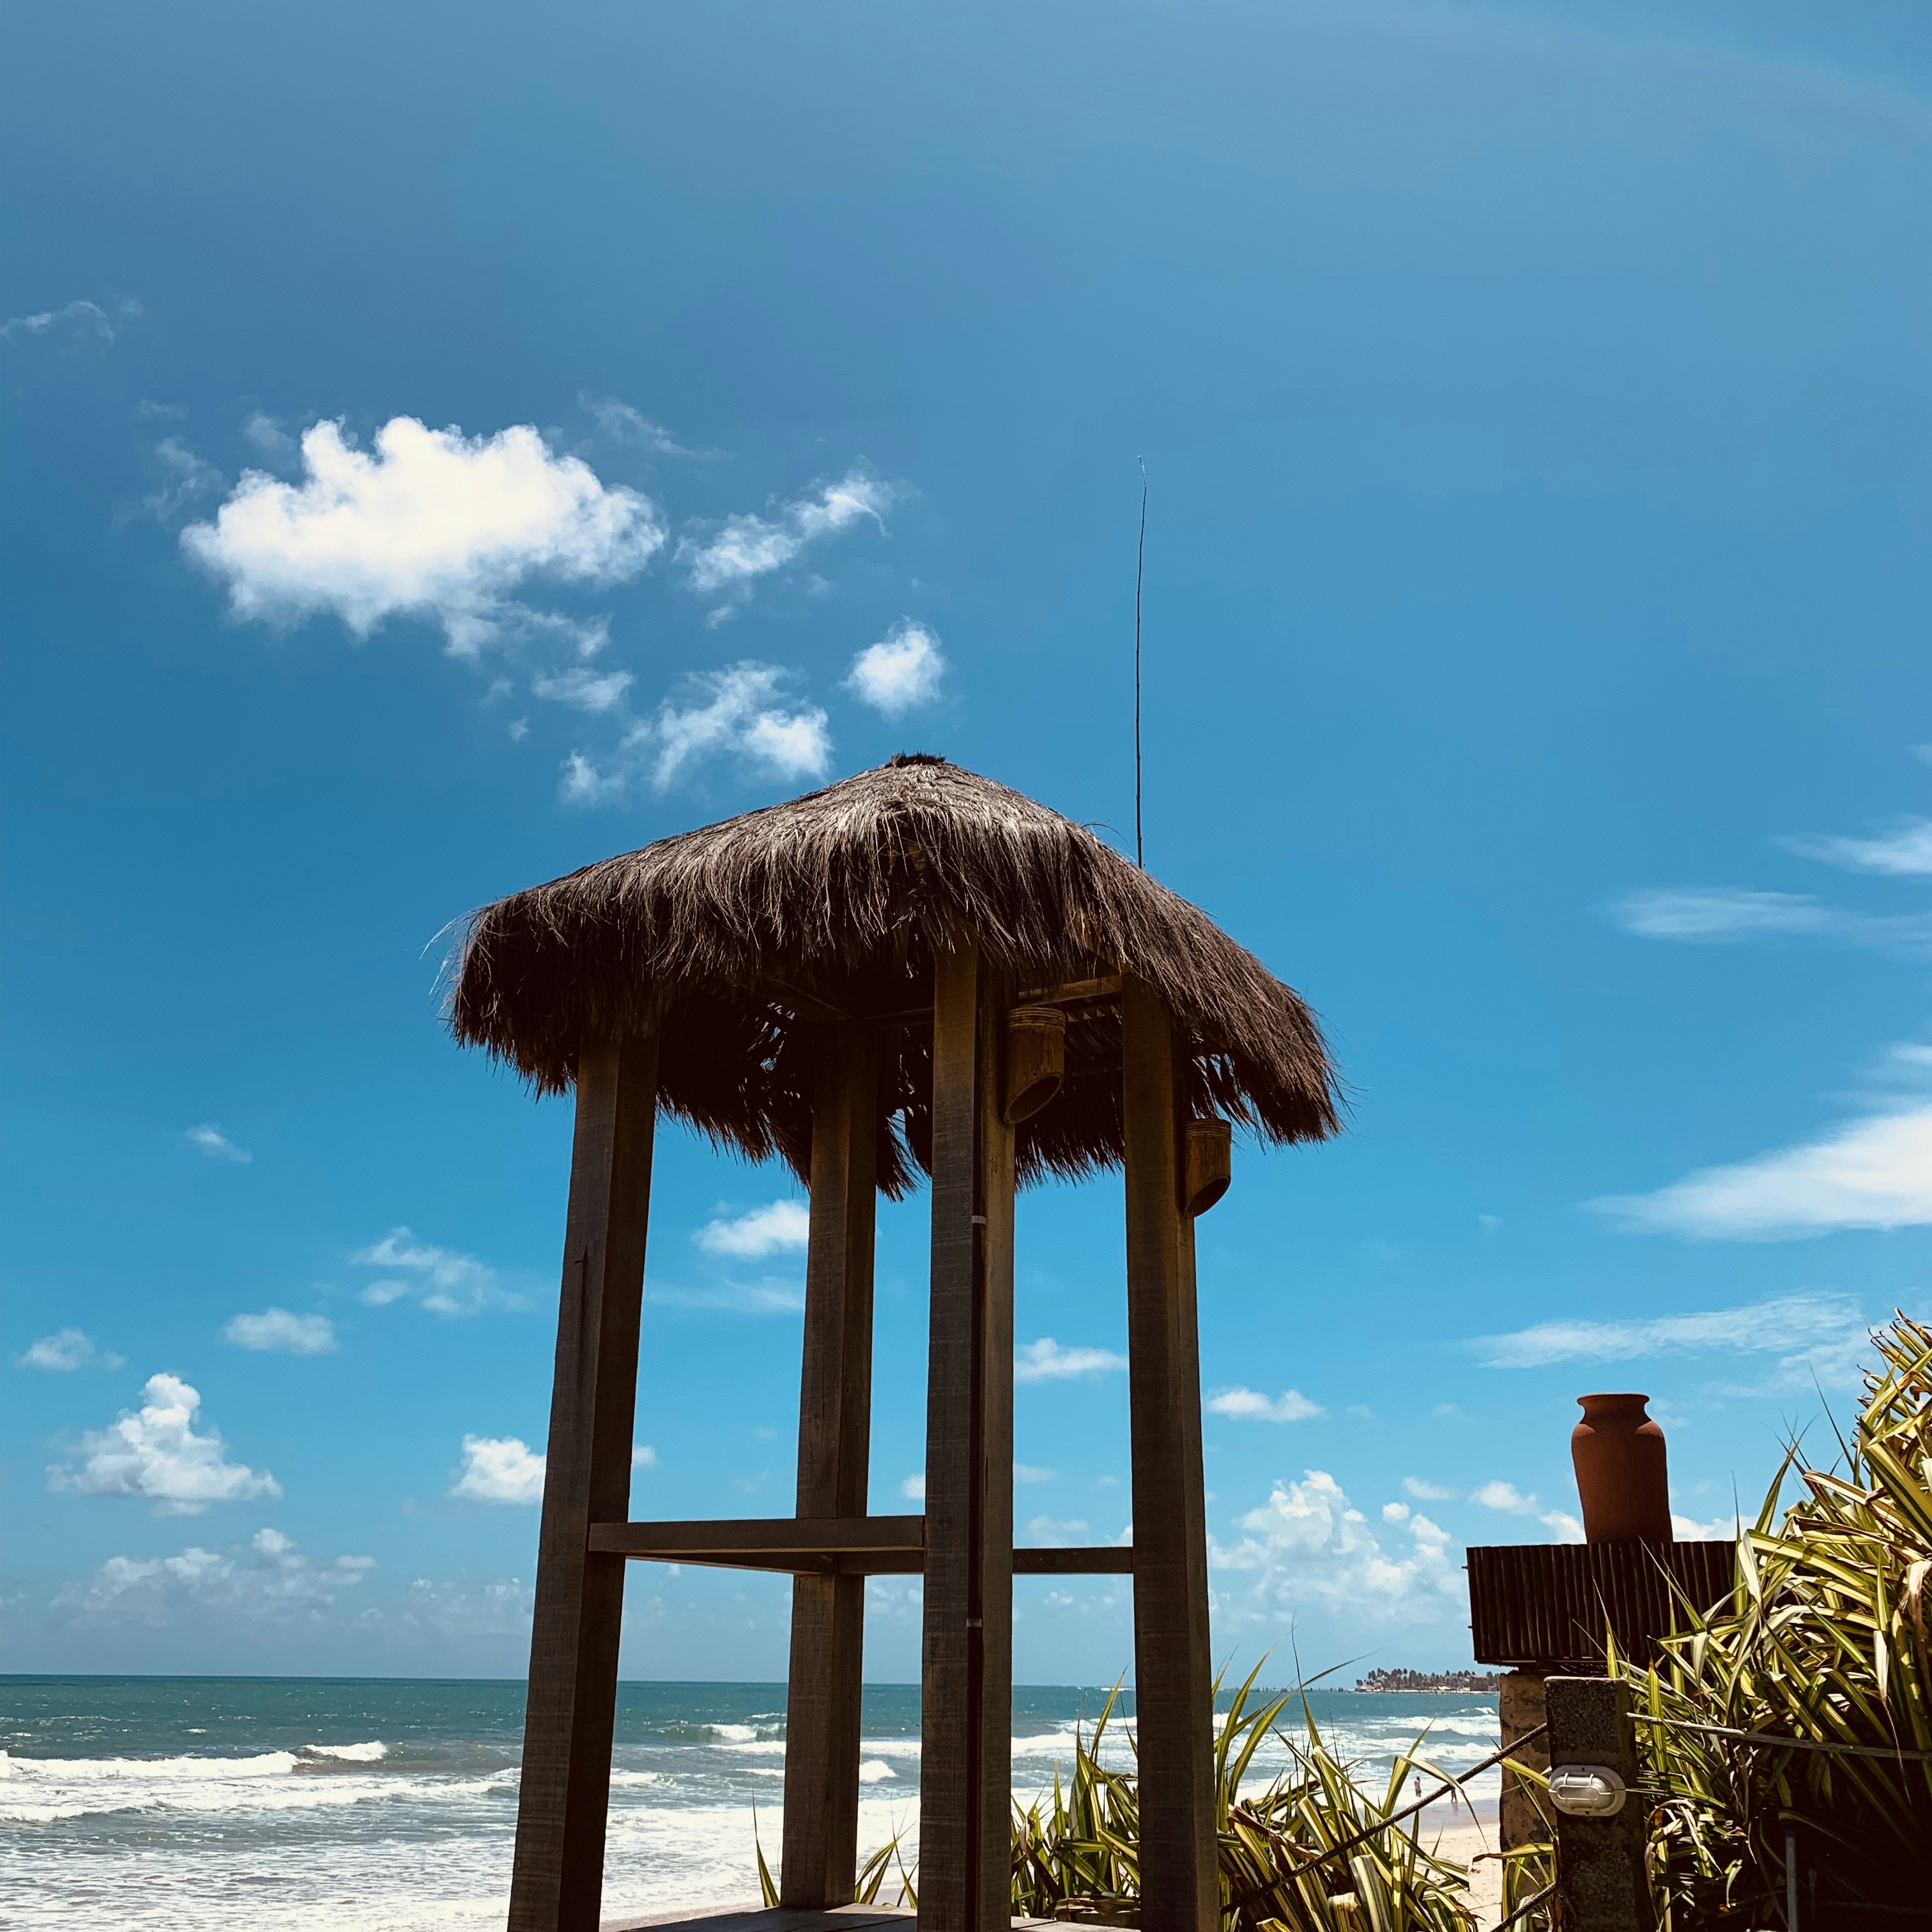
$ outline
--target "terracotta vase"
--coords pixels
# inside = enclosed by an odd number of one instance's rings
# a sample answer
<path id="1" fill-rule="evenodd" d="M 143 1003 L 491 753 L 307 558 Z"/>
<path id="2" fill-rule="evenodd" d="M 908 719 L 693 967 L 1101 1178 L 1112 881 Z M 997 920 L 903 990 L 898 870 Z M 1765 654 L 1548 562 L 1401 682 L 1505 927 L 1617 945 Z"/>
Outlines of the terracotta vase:
<path id="1" fill-rule="evenodd" d="M 1585 1414 L 1572 1432 L 1572 1453 L 1587 1543 L 1672 1540 L 1665 1440 L 1662 1429 L 1646 1413 L 1647 1396 L 1638 1393 L 1591 1394 L 1577 1398 Z"/>

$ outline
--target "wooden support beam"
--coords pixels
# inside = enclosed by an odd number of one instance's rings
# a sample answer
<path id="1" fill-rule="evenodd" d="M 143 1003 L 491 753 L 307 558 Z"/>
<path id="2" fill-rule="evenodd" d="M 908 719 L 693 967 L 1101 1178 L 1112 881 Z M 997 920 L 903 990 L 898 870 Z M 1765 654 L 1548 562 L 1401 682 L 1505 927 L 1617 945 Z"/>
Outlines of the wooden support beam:
<path id="1" fill-rule="evenodd" d="M 815 1044 L 808 1234 L 796 1490 L 799 1519 L 863 1519 L 866 1510 L 871 1408 L 878 1096 L 878 1036 L 868 1026 L 849 1022 L 819 1028 Z M 856 1874 L 864 1576 L 833 1568 L 831 1575 L 797 1574 L 794 1587 L 784 1772 L 781 1904 L 820 1910 L 853 1903 Z"/>
<path id="2" fill-rule="evenodd" d="M 508 1916 L 509 1932 L 596 1932 L 599 1922 L 624 1574 L 622 1560 L 592 1548 L 590 1526 L 628 1516 L 642 1287 L 657 1090 L 658 1042 L 655 1034 L 587 1046 L 579 1053 L 574 1141 L 536 1590 L 522 1773 Z"/>
<path id="3" fill-rule="evenodd" d="M 610 1523 L 592 1526 L 588 1539 L 591 1550 L 632 1559 L 742 1568 L 804 1575 L 920 1574 L 925 1568 L 924 1518 L 917 1515 L 812 1520 L 800 1518 Z M 1135 1554 L 1130 1546 L 1108 1545 L 1017 1548 L 1010 1553 L 1014 1575 L 1132 1574 Z"/>
<path id="4" fill-rule="evenodd" d="M 936 957 L 933 1062 L 932 1267 L 922 1700 L 920 1924 L 921 1932 L 1006 1932 L 1009 1923 L 1011 1715 L 1013 1130 L 1001 1119 L 1000 1056 L 1011 988 L 970 946 Z"/>
<path id="5" fill-rule="evenodd" d="M 1204 1504 L 1192 1227 L 1180 1208 L 1184 1094 L 1178 1041 L 1168 1010 L 1150 987 L 1128 978 L 1122 992 L 1132 1486 L 1135 1541 L 1136 1700 L 1141 1823 L 1141 1925 L 1144 1932 L 1216 1932 L 1219 1918 Z"/>
<path id="6" fill-rule="evenodd" d="M 1120 996 L 1123 982 L 1120 975 L 1109 976 L 1022 990 L 1016 997 L 1021 1004 L 1072 1004 L 1098 1000 L 1114 1000 Z"/>
<path id="7" fill-rule="evenodd" d="M 1132 1574 L 1135 1570 L 1135 1552 L 1130 1546 L 1111 1546 L 1016 1548 L 1012 1553 L 1012 1570 L 1015 1575 L 1054 1576 Z"/>
<path id="8" fill-rule="evenodd" d="M 923 1548 L 925 1518 L 919 1515 L 860 1516 L 838 1517 L 710 1520 L 602 1523 L 589 1532 L 591 1548 L 626 1557 L 693 1562 L 730 1554 L 785 1556 L 920 1551 Z"/>

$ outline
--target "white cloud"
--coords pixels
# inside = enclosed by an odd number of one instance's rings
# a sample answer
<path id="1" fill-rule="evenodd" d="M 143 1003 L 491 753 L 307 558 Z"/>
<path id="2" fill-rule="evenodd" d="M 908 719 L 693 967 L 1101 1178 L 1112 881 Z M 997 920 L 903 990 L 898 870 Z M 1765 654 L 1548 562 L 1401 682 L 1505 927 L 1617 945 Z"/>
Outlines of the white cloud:
<path id="1" fill-rule="evenodd" d="M 116 1370 L 123 1365 L 123 1358 L 118 1354 L 100 1350 L 92 1338 L 76 1328 L 64 1328 L 34 1341 L 15 1359 L 17 1366 L 58 1372 L 70 1372 L 92 1366 Z"/>
<path id="2" fill-rule="evenodd" d="M 706 700 L 681 709 L 667 699 L 650 729 L 650 742 L 655 747 L 652 779 L 659 789 L 668 788 L 696 763 L 722 752 L 734 753 L 754 766 L 780 777 L 818 776 L 827 768 L 830 754 L 826 716 L 821 708 L 808 704 L 787 711 L 778 701 L 786 675 L 776 667 L 745 661 L 717 672 L 702 674 L 694 680 Z"/>
<path id="3" fill-rule="evenodd" d="M 407 1226 L 398 1226 L 370 1246 L 356 1252 L 350 1258 L 358 1266 L 398 1272 L 370 1282 L 358 1298 L 368 1306 L 383 1306 L 409 1296 L 416 1298 L 426 1310 L 446 1317 L 466 1316 L 489 1307 L 513 1308 L 520 1305 L 520 1298 L 503 1288 L 494 1270 L 471 1256 L 418 1241 Z"/>
<path id="4" fill-rule="evenodd" d="M 1864 944 L 1922 953 L 1932 942 L 1932 922 L 1922 916 L 1875 916 L 1846 912 L 1825 904 L 1812 896 L 1721 888 L 1646 890 L 1628 895 L 1608 908 L 1610 916 L 1627 931 L 1641 937 L 1690 942 L 1728 943 L 1780 934 L 1828 934 Z"/>
<path id="5" fill-rule="evenodd" d="M 1016 1484 L 1041 1484 L 1056 1480 L 1057 1472 L 1049 1468 L 1016 1462 L 1012 1466 L 1013 1478 Z"/>
<path id="6" fill-rule="evenodd" d="M 926 1496 L 926 1478 L 922 1472 L 904 1477 L 899 1486 L 899 1492 L 904 1498 L 923 1504 Z"/>
<path id="7" fill-rule="evenodd" d="M 1033 1546 L 1055 1546 L 1066 1544 L 1084 1537 L 1089 1531 L 1089 1523 L 1084 1520 L 1058 1519 L 1042 1514 L 1030 1520 L 1024 1526 L 1024 1534 L 1027 1544 Z"/>
<path id="8" fill-rule="evenodd" d="M 746 1258 L 762 1258 L 777 1252 L 802 1250 L 807 1245 L 809 1232 L 809 1208 L 806 1202 L 780 1199 L 730 1218 L 714 1219 L 693 1236 L 698 1244 L 707 1252 Z"/>
<path id="9" fill-rule="evenodd" d="M 272 460 L 284 463 L 292 461 L 298 453 L 299 444 L 278 421 L 259 410 L 252 412 L 242 424 L 242 434 L 250 443 Z"/>
<path id="10" fill-rule="evenodd" d="M 1525 1495 L 1506 1480 L 1491 1480 L 1472 1492 L 1469 1500 L 1484 1508 L 1503 1513 L 1525 1515 L 1534 1514 L 1539 1501 L 1534 1494 Z"/>
<path id="11" fill-rule="evenodd" d="M 169 436 L 154 446 L 151 454 L 160 478 L 156 488 L 142 500 L 142 507 L 165 524 L 186 511 L 197 499 L 220 490 L 226 483 L 226 476 L 177 436 Z"/>
<path id="12" fill-rule="evenodd" d="M 896 494 L 890 487 L 856 470 L 839 480 L 782 506 L 772 519 L 748 514 L 733 515 L 705 535 L 682 538 L 676 555 L 686 568 L 690 586 L 700 595 L 741 596 L 756 579 L 793 562 L 809 545 L 868 518 L 883 529 L 883 515 Z"/>
<path id="13" fill-rule="evenodd" d="M 580 664 L 556 673 L 538 675 L 532 680 L 531 691 L 537 698 L 571 705 L 594 714 L 610 711 L 621 704 L 634 678 L 628 671 L 596 672 Z"/>
<path id="14" fill-rule="evenodd" d="M 1796 850 L 1848 869 L 1898 877 L 1932 876 L 1932 820 L 1912 818 L 1900 821 L 1889 832 L 1876 838 L 1822 837 L 1786 842 Z"/>
<path id="15" fill-rule="evenodd" d="M 206 1124 L 184 1130 L 183 1139 L 209 1159 L 236 1164 L 249 1164 L 253 1161 L 253 1153 L 239 1146 L 212 1124 Z"/>
<path id="16" fill-rule="evenodd" d="M 66 334 L 112 342 L 117 334 L 112 320 L 100 307 L 91 301 L 77 298 L 56 309 L 10 318 L 0 326 L 0 340 Z"/>
<path id="17" fill-rule="evenodd" d="M 665 699 L 654 718 L 637 720 L 626 732 L 611 761 L 602 766 L 579 751 L 566 759 L 560 793 L 567 802 L 595 805 L 622 799 L 639 775 L 646 775 L 656 790 L 664 790 L 712 756 L 732 756 L 757 775 L 789 779 L 822 775 L 829 767 L 832 748 L 826 712 L 810 702 L 793 703 L 784 696 L 788 674 L 778 668 L 747 659 L 720 670 L 693 674 L 688 700 Z"/>
<path id="18" fill-rule="evenodd" d="M 1536 1368 L 1572 1360 L 1614 1362 L 1709 1351 L 1777 1356 L 1780 1360 L 1769 1390 L 1809 1388 L 1815 1380 L 1834 1388 L 1856 1385 L 1869 1330 L 1855 1298 L 1841 1294 L 1811 1294 L 1778 1298 L 1755 1304 L 1634 1320 L 1559 1319 L 1474 1341 L 1484 1366 L 1499 1368 Z"/>
<path id="19" fill-rule="evenodd" d="M 160 1372 L 144 1384 L 145 1405 L 138 1411 L 125 1411 L 108 1429 L 83 1435 L 79 1446 L 79 1466 L 51 1466 L 47 1471 L 49 1488 L 57 1492 L 146 1497 L 159 1516 L 201 1514 L 210 1504 L 282 1495 L 273 1475 L 226 1461 L 226 1447 L 218 1430 L 197 1436 L 194 1426 L 202 1401 L 199 1392 L 174 1376 Z"/>
<path id="20" fill-rule="evenodd" d="M 888 718 L 896 718 L 912 709 L 934 701 L 940 694 L 940 682 L 946 665 L 938 636 L 928 628 L 908 617 L 893 625 L 884 638 L 858 652 L 853 661 L 845 687 Z"/>
<path id="21" fill-rule="evenodd" d="M 1299 1482 L 1276 1482 L 1267 1503 L 1239 1518 L 1243 1539 L 1231 1546 L 1210 1544 L 1210 1562 L 1218 1571 L 1251 1574 L 1252 1583 L 1222 1576 L 1216 1591 L 1216 1623 L 1223 1628 L 1270 1622 L 1290 1624 L 1300 1606 L 1315 1603 L 1371 1622 L 1430 1623 L 1454 1618 L 1462 1600 L 1461 1572 L 1450 1558 L 1449 1536 L 1430 1519 L 1400 1503 L 1384 1506 L 1383 1520 L 1406 1538 L 1406 1546 L 1388 1551 L 1330 1472 L 1310 1469 Z"/>
<path id="22" fill-rule="evenodd" d="M 453 1496 L 485 1503 L 514 1505 L 537 1504 L 542 1501 L 545 1460 L 518 1438 L 493 1438 L 466 1434 L 462 1439 L 464 1462 L 449 1492 Z"/>
<path id="23" fill-rule="evenodd" d="M 1772 933 L 1813 932 L 1833 929 L 1838 916 L 1810 896 L 1719 888 L 1703 890 L 1655 890 L 1630 893 L 1611 907 L 1612 915 L 1628 930 L 1645 937 L 1698 940 L 1730 940 Z"/>
<path id="24" fill-rule="evenodd" d="M 605 434 L 615 442 L 639 443 L 655 454 L 690 458 L 714 454 L 681 446 L 670 430 L 645 417 L 632 405 L 614 398 L 583 391 L 578 397 L 580 405 L 590 415 Z"/>
<path id="25" fill-rule="evenodd" d="M 1126 1357 L 1112 1352 L 1092 1347 L 1063 1348 L 1050 1336 L 1022 1346 L 1015 1351 L 1015 1380 L 1018 1382 L 1034 1382 L 1052 1379 L 1071 1378 L 1125 1370 L 1128 1366 Z"/>
<path id="26" fill-rule="evenodd" d="M 1538 1520 L 1552 1533 L 1558 1543 L 1581 1544 L 1586 1540 L 1582 1524 L 1576 1516 L 1560 1509 L 1539 1514 Z"/>
<path id="27" fill-rule="evenodd" d="M 220 1332 L 223 1340 L 244 1349 L 303 1355 L 316 1355 L 334 1352 L 338 1343 L 332 1322 L 326 1315 L 296 1313 L 272 1306 L 259 1313 L 237 1313 L 224 1324 Z"/>
<path id="28" fill-rule="evenodd" d="M 668 1282 L 661 1280 L 646 1282 L 646 1298 L 655 1304 L 756 1315 L 794 1315 L 802 1310 L 805 1295 L 796 1280 L 782 1276 L 765 1276 L 751 1280 L 729 1280 L 697 1284 Z"/>
<path id="29" fill-rule="evenodd" d="M 1846 1229 L 1888 1229 L 1932 1222 L 1932 1102 L 1871 1116 L 1811 1141 L 1739 1162 L 1702 1169 L 1649 1195 L 1606 1197 L 1590 1204 L 1633 1229 L 1715 1239 L 1768 1240 L 1801 1238 Z"/>
<path id="30" fill-rule="evenodd" d="M 1673 1512 L 1671 1518 L 1673 1536 L 1678 1541 L 1707 1540 L 1729 1542 L 1735 1540 L 1739 1532 L 1739 1524 L 1736 1516 L 1720 1516 L 1703 1522 Z"/>
<path id="31" fill-rule="evenodd" d="M 83 1621 L 164 1624 L 184 1614 L 194 1618 L 212 1612 L 263 1621 L 282 1620 L 332 1604 L 341 1592 L 358 1586 L 376 1564 L 368 1556 L 342 1556 L 320 1566 L 302 1553 L 291 1539 L 272 1528 L 264 1528 L 251 1540 L 248 1549 L 255 1560 L 192 1546 L 172 1556 L 156 1558 L 110 1558 L 85 1585 L 71 1586 L 56 1599 L 56 1607 Z"/>
<path id="32" fill-rule="evenodd" d="M 396 1621 L 406 1630 L 427 1630 L 444 1637 L 467 1638 L 501 1636 L 525 1636 L 529 1630 L 533 1605 L 533 1592 L 519 1578 L 506 1578 L 478 1583 L 418 1577 L 412 1581 Z"/>
<path id="33" fill-rule="evenodd" d="M 1456 1492 L 1449 1487 L 1414 1477 L 1404 1478 L 1402 1487 L 1407 1495 L 1418 1500 L 1442 1501 L 1454 1499 Z"/>
<path id="34" fill-rule="evenodd" d="M 644 1444 L 634 1444 L 631 1465 L 633 1469 L 653 1469 L 658 1466 L 659 1460 L 657 1451 L 652 1445 Z"/>
<path id="35" fill-rule="evenodd" d="M 1322 1417 L 1326 1410 L 1292 1388 L 1274 1399 L 1240 1385 L 1216 1392 L 1206 1404 L 1210 1412 L 1232 1418 L 1286 1423 Z"/>
<path id="36" fill-rule="evenodd" d="M 606 485 L 577 457 L 553 455 L 533 427 L 520 425 L 477 438 L 399 416 L 378 430 L 372 452 L 353 447 L 338 422 L 316 422 L 302 436 L 302 480 L 290 484 L 260 471 L 247 471 L 212 522 L 189 526 L 181 538 L 189 554 L 226 582 L 236 616 L 282 623 L 332 614 L 360 638 L 392 616 L 416 616 L 440 624 L 452 653 L 472 656 L 505 633 L 542 620 L 511 603 L 512 593 L 532 578 L 598 587 L 628 579 L 644 568 L 666 539 L 656 507 L 636 490 Z"/>

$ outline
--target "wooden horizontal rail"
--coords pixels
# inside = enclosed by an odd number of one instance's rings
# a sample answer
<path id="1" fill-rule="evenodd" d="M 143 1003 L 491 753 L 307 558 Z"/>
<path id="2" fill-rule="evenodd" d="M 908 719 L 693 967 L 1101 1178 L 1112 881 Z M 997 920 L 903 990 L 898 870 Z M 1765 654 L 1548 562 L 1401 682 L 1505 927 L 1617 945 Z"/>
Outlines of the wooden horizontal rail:
<path id="1" fill-rule="evenodd" d="M 848 1518 L 783 1518 L 592 1524 L 587 1538 L 590 1551 L 634 1559 L 801 1574 L 919 1574 L 924 1570 L 924 1516 L 880 1516 Z M 1019 1576 L 1132 1574 L 1134 1554 L 1128 1546 L 1015 1549 L 1012 1569 Z"/>

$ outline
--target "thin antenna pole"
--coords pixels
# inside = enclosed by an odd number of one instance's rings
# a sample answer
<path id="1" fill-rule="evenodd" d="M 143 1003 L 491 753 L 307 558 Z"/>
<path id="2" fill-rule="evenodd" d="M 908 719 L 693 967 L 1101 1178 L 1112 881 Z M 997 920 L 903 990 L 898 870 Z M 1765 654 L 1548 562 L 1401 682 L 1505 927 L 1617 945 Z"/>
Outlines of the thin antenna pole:
<path id="1" fill-rule="evenodd" d="M 1144 458 L 1138 458 L 1143 482 L 1137 554 L 1135 615 L 1134 676 L 1135 821 L 1137 866 L 1144 869 L 1142 817 L 1142 614 L 1148 491 L 1148 484 Z"/>

